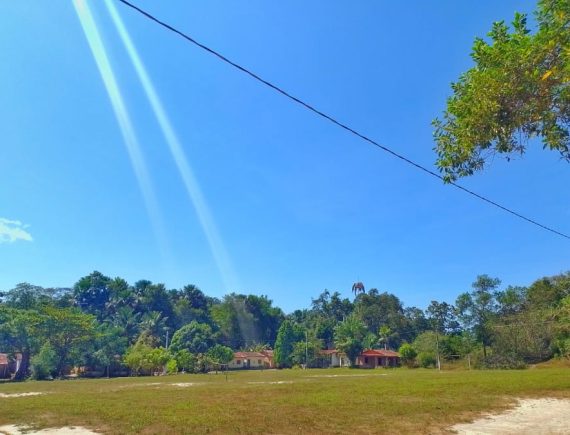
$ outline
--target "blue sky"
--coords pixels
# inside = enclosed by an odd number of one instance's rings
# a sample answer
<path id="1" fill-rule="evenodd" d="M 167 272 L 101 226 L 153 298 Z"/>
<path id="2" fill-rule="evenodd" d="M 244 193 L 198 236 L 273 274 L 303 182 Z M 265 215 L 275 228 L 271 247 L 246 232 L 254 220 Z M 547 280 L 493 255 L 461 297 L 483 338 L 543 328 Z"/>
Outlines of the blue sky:
<path id="1" fill-rule="evenodd" d="M 23 281 L 45 286 L 70 286 L 94 269 L 132 281 L 144 278 L 176 288 L 191 282 L 213 297 L 233 291 L 267 295 L 287 311 L 306 306 L 325 288 L 349 295 L 353 281 L 397 294 L 406 305 L 426 306 L 432 299 L 452 301 L 482 272 L 501 278 L 505 284 L 527 285 L 536 278 L 569 270 L 570 243 L 488 206 L 413 169 L 318 118 L 115 2 L 184 156 L 177 163 L 104 1 L 87 1 L 105 48 L 146 170 L 136 172 L 101 75 L 72 1 L 49 2 L 23 1 L 4 3 L 0 21 L 0 137 L 0 289 L 6 290 Z M 442 112 L 452 81 L 472 64 L 468 54 L 474 37 L 486 34 L 494 20 L 511 19 L 515 11 L 531 12 L 536 5 L 530 1 L 312 1 L 269 2 L 185 1 L 154 2 L 139 0 L 137 4 L 328 113 L 399 152 L 429 167 L 435 162 L 430 121 Z M 570 166 L 536 142 L 524 158 L 508 163 L 497 158 L 489 169 L 461 184 L 566 233 L 570 232 Z M 148 193 L 141 192 L 141 174 Z"/>

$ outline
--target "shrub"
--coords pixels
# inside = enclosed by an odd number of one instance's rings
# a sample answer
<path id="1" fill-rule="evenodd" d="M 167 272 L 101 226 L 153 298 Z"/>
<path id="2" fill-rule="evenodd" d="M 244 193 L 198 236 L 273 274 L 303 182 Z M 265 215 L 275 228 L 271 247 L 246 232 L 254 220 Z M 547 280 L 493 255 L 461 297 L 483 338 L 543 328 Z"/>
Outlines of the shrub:
<path id="1" fill-rule="evenodd" d="M 167 362 L 166 367 L 167 374 L 174 374 L 178 373 L 178 367 L 177 362 L 175 359 L 171 359 Z"/>
<path id="2" fill-rule="evenodd" d="M 479 358 L 475 363 L 475 368 L 486 369 L 525 369 L 527 366 L 525 362 L 519 357 L 514 355 L 510 355 L 493 354 L 486 357 L 488 358 Z"/>
<path id="3" fill-rule="evenodd" d="M 188 351 L 189 350 L 184 349 L 176 353 L 175 360 L 176 358 L 177 366 L 178 368 L 186 372 L 192 373 L 194 372 L 197 360 L 196 356 Z"/>
<path id="4" fill-rule="evenodd" d="M 31 359 L 32 373 L 32 378 L 39 380 L 43 380 L 55 377 L 57 374 L 57 370 L 58 358 L 56 353 L 52 346 L 48 343 L 45 343 L 41 348 L 38 354 Z"/>
<path id="5" fill-rule="evenodd" d="M 401 359 L 402 363 L 409 367 L 415 367 L 417 353 L 415 349 L 409 343 L 405 343 L 399 348 L 399 352 Z"/>
<path id="6" fill-rule="evenodd" d="M 436 359 L 434 354 L 429 352 L 420 352 L 417 357 L 418 362 L 421 367 L 426 368 L 434 368 L 436 364 Z"/>

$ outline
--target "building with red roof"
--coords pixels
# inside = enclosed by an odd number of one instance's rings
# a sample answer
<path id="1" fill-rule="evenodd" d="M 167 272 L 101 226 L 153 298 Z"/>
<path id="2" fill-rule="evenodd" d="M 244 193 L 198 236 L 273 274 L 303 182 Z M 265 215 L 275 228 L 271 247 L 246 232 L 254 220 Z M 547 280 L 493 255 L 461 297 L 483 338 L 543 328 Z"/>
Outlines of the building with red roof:
<path id="1" fill-rule="evenodd" d="M 365 368 L 390 367 L 397 367 L 400 363 L 400 357 L 399 353 L 391 350 L 383 349 L 367 349 L 360 354 L 357 358 L 356 365 Z"/>
<path id="2" fill-rule="evenodd" d="M 260 352 L 235 352 L 233 360 L 228 365 L 229 369 L 266 369 L 274 367 L 273 356 L 273 350 L 264 350 Z"/>

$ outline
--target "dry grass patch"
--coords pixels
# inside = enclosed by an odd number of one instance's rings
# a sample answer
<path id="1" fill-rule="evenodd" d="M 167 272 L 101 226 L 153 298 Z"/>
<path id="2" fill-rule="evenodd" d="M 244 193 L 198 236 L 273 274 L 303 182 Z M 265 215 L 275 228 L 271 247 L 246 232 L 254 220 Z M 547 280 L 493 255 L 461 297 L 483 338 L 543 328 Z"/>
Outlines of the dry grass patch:
<path id="1" fill-rule="evenodd" d="M 131 378 L 42 382 L 0 385 L 0 393 L 47 392 L 52 394 L 1 401 L 3 409 L 0 415 L 0 424 L 32 423 L 40 427 L 83 426 L 98 432 L 114 434 L 141 433 L 299 433 L 374 433 L 385 431 L 392 433 L 430 433 L 442 431 L 455 423 L 466 422 L 483 413 L 512 406 L 516 397 L 570 397 L 570 371 L 566 369 L 525 370 L 521 371 L 457 371 L 442 373 L 432 370 L 369 370 L 330 369 L 299 371 L 293 370 L 273 371 L 231 372 L 227 378 L 223 375 L 181 375 L 157 378 Z"/>

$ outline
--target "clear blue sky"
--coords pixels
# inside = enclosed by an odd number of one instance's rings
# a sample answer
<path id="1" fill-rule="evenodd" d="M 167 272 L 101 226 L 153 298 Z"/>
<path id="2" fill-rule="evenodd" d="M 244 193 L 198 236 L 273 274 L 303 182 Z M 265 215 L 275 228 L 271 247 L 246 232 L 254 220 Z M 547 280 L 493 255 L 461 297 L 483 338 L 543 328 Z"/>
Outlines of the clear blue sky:
<path id="1" fill-rule="evenodd" d="M 125 47 L 103 1 L 88 1 L 133 126 L 155 196 L 154 216 L 150 215 L 104 83 L 72 1 L 44 2 L 24 0 L 3 3 L 0 18 L 0 289 L 6 290 L 23 281 L 45 286 L 72 286 L 78 278 L 94 270 L 133 281 L 144 278 L 175 288 L 194 282 L 208 295 L 221 296 L 230 291 L 266 294 L 287 311 L 304 307 L 325 288 L 349 295 L 353 281 L 397 294 L 406 305 L 426 306 L 432 299 L 454 301 L 458 293 L 467 290 L 478 273 L 500 277 L 505 284 L 525 285 L 539 277 L 570 269 L 570 242 L 541 230 L 482 203 L 411 168 L 311 114 L 122 6 L 114 2 L 152 81 L 203 197 L 200 220 Z M 139 0 L 137 4 L 380 142 L 430 167 L 435 161 L 430 121 L 442 111 L 453 80 L 471 65 L 469 54 L 474 36 L 486 34 L 494 20 L 511 19 L 515 11 L 532 12 L 534 1 L 313 1 L 168 1 Z M 464 181 L 464 185 L 565 232 L 570 233 L 570 166 L 536 143 L 524 158 L 510 163 L 497 159 L 487 171 Z"/>

